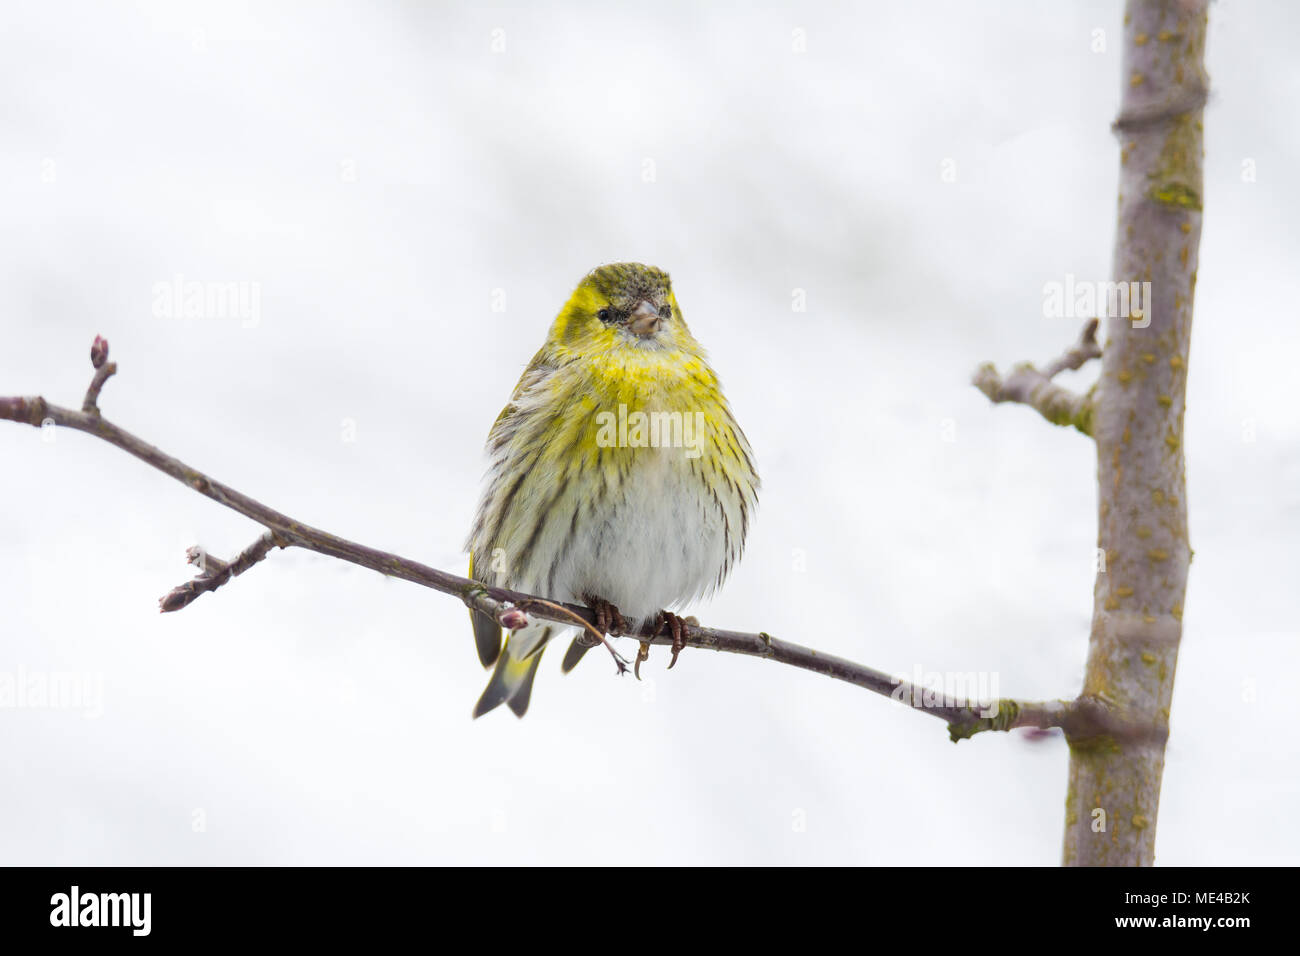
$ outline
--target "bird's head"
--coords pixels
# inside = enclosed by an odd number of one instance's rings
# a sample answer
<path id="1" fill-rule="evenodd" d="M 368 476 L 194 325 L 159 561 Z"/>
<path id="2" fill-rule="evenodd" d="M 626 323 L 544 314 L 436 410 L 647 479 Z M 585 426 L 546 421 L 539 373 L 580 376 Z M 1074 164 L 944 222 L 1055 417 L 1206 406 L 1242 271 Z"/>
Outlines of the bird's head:
<path id="1" fill-rule="evenodd" d="M 626 349 L 662 350 L 698 348 L 686 326 L 666 273 L 657 268 L 636 263 L 617 263 L 598 267 L 585 276 L 559 315 L 552 330 L 552 343 L 579 354 L 589 354 Z"/>

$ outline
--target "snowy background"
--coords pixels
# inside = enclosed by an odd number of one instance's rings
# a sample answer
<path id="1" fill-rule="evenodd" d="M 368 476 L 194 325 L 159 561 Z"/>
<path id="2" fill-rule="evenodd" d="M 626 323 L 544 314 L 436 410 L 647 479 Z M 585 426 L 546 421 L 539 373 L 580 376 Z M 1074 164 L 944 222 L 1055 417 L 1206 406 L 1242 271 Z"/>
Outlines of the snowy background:
<path id="1" fill-rule="evenodd" d="M 1044 282 L 1108 276 L 1115 214 L 1121 4 L 653 4 L 618 13 L 604 4 L 41 4 L 7 4 L 0 16 L 0 390 L 77 406 L 89 378 L 88 344 L 103 333 L 121 369 L 101 401 L 113 421 L 302 521 L 457 572 L 477 495 L 486 431 L 573 285 L 597 263 L 633 259 L 664 267 L 756 450 L 765 488 L 745 559 L 720 596 L 694 612 L 707 624 L 767 632 L 891 671 L 985 672 L 1005 695 L 1044 698 L 1077 693 L 1085 659 L 1095 548 L 1095 463 L 1091 443 L 1018 407 L 992 407 L 967 381 L 979 361 L 1049 360 L 1077 335 L 1079 322 L 1042 317 Z M 154 600 L 190 575 L 182 553 L 195 542 L 230 557 L 260 529 L 87 435 L 0 428 L 0 675 L 82 674 L 103 688 L 93 707 L 0 708 L 0 862 L 34 864 L 435 863 L 1056 864 L 1061 850 L 1067 755 L 1062 740 L 988 734 L 954 747 L 940 722 L 829 679 L 749 659 L 688 651 L 670 675 L 657 649 L 639 685 L 595 653 L 567 678 L 548 653 L 527 718 L 469 716 L 483 683 L 463 606 L 449 597 L 303 552 L 278 552 L 252 573 L 176 615 L 159 615 Z M 1299 664 L 1300 406 L 1294 398 L 1300 195 L 1296 185 L 1299 9 L 1226 0 L 1211 9 L 1205 212 L 1187 424 L 1193 563 L 1156 850 L 1160 864 L 1300 863 L 1293 681 Z M 258 284 L 255 320 L 155 316 L 155 286 L 176 278 Z M 1062 379 L 1086 386 L 1096 365 Z"/>

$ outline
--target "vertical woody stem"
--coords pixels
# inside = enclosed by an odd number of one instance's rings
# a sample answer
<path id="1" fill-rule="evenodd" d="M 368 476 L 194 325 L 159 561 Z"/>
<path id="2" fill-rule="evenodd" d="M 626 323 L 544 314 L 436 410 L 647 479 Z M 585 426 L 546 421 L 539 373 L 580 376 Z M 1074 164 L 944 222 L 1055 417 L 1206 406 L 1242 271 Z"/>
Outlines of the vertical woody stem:
<path id="1" fill-rule="evenodd" d="M 1121 143 L 1120 200 L 1113 269 L 1115 282 L 1150 283 L 1142 317 L 1113 317 L 1106 320 L 1102 370 L 1092 425 L 1098 453 L 1099 543 L 1107 560 L 1095 583 L 1094 610 L 1083 695 L 1124 714 L 1137 733 L 1072 735 L 1063 859 L 1066 865 L 1150 865 L 1154 859 L 1156 823 L 1190 556 L 1184 464 L 1184 413 L 1192 313 L 1202 215 L 1202 112 L 1208 81 L 1203 67 L 1208 0 L 1128 0 L 1124 24 L 1121 113 L 1114 127 Z"/>

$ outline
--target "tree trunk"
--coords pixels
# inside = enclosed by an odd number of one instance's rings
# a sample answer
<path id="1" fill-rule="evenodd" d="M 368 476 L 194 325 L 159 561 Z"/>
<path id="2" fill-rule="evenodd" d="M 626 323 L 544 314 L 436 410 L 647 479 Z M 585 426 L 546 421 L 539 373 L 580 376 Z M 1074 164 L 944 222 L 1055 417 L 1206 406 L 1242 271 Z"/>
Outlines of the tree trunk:
<path id="1" fill-rule="evenodd" d="M 1067 865 L 1149 865 L 1153 862 L 1159 799 L 1191 549 L 1188 535 L 1184 453 L 1185 394 L 1202 214 L 1202 112 L 1208 83 L 1203 64 L 1207 23 L 1207 0 L 1129 0 L 1124 18 L 1122 106 L 1115 128 L 1121 143 L 1119 212 L 1113 266 L 1114 281 L 1150 283 L 1141 317 L 1107 317 L 1101 372 L 1092 425 L 1098 453 L 1099 539 L 1106 561 L 1096 580 L 1094 611 L 1083 694 L 1123 720 L 1071 738 L 1063 862 Z"/>

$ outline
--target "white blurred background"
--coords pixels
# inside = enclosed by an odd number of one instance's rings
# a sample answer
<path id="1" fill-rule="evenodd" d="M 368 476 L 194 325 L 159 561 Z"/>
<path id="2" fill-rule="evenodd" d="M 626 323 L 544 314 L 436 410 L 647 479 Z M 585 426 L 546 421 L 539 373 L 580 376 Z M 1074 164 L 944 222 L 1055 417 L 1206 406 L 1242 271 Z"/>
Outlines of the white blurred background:
<path id="1" fill-rule="evenodd" d="M 1086 652 L 1095 547 L 1095 463 L 1091 443 L 1018 407 L 991 407 L 967 381 L 979 361 L 1049 360 L 1077 335 L 1079 322 L 1042 317 L 1044 282 L 1108 276 L 1115 212 L 1121 3 L 1024 3 L 654 4 L 617 12 L 605 4 L 7 4 L 0 16 L 0 390 L 78 406 L 89 377 L 88 345 L 103 333 L 120 368 L 100 403 L 111 419 L 208 473 L 308 523 L 457 572 L 483 469 L 484 435 L 573 285 L 597 263 L 632 259 L 664 267 L 756 450 L 765 488 L 745 559 L 719 597 L 693 611 L 708 625 L 767 632 L 906 676 L 920 670 L 994 673 L 1000 694 L 1040 699 L 1077 693 Z M 527 718 L 469 715 L 485 681 L 457 600 L 304 552 L 278 552 L 253 572 L 177 614 L 159 615 L 155 599 L 190 575 L 182 554 L 193 543 L 232 557 L 259 528 L 89 436 L 2 424 L 0 431 L 0 673 L 102 677 L 95 708 L 0 707 L 0 862 L 32 864 L 436 863 L 1053 864 L 1060 860 L 1067 757 L 1062 740 L 988 734 L 954 747 L 940 722 L 844 684 L 764 662 L 688 650 L 671 674 L 657 649 L 639 685 L 595 653 L 567 678 L 548 653 Z M 1292 49 L 1300 12 L 1283 4 L 1222 0 L 1211 9 L 1204 221 L 1186 432 L 1194 549 L 1156 851 L 1160 864 L 1298 863 L 1295 697 L 1300 519 L 1300 412 L 1294 399 L 1300 70 Z M 155 316 L 154 286 L 180 277 L 259 290 L 254 320 Z M 1062 379 L 1086 387 L 1096 366 Z"/>

